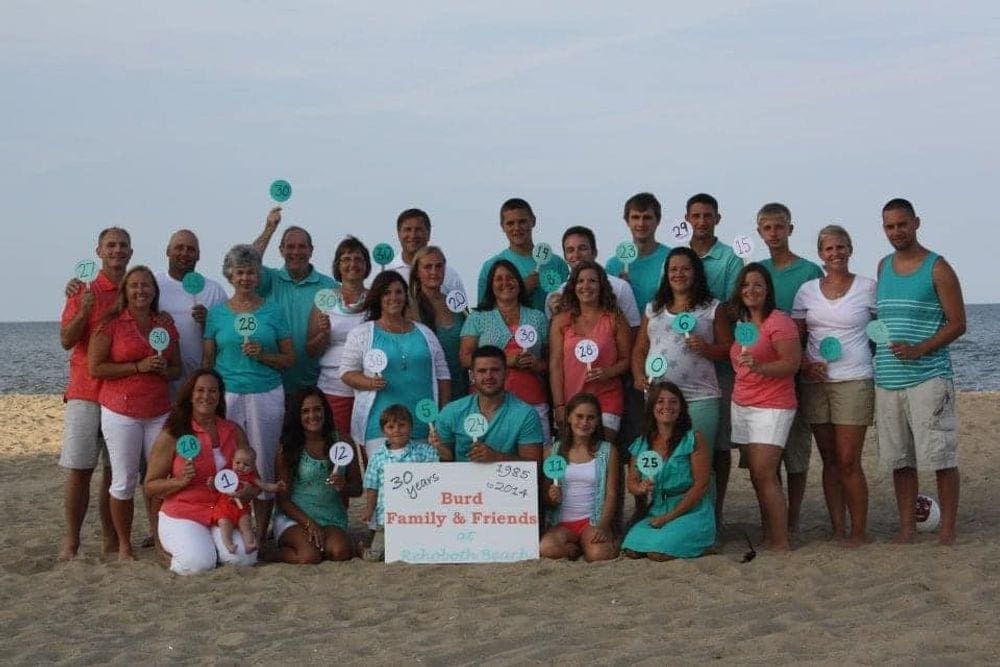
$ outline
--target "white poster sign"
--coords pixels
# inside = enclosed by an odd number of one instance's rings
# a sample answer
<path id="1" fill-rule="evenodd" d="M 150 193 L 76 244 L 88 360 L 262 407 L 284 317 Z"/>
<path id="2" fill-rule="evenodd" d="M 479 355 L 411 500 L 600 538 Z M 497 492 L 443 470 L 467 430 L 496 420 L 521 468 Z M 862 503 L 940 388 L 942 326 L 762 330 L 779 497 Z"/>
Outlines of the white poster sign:
<path id="1" fill-rule="evenodd" d="M 539 526 L 537 490 L 537 467 L 534 463 L 502 462 L 493 464 L 475 463 L 388 463 L 385 468 L 383 491 L 385 495 L 385 560 L 415 563 L 464 563 L 511 562 L 538 558 Z"/>

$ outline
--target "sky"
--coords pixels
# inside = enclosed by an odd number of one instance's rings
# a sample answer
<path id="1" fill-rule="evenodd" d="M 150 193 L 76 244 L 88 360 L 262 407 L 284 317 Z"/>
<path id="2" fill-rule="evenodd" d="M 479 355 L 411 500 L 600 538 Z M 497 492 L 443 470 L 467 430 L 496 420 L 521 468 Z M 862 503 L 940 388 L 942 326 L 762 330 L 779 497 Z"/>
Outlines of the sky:
<path id="1" fill-rule="evenodd" d="M 394 220 L 403 208 L 422 207 L 433 219 L 432 237 L 471 288 L 483 261 L 506 245 L 498 224 L 499 206 L 510 196 L 527 198 L 538 217 L 535 239 L 557 246 L 564 228 L 578 223 L 594 227 L 603 259 L 627 236 L 621 207 L 630 194 L 650 190 L 664 203 L 664 223 L 680 221 L 688 195 L 705 191 L 721 200 L 720 239 L 754 233 L 754 215 L 766 201 L 783 201 L 794 212 L 793 250 L 815 261 L 816 232 L 827 223 L 843 224 L 854 236 L 853 270 L 868 276 L 890 248 L 880 229 L 880 207 L 893 196 L 910 198 L 922 220 L 920 241 L 953 262 L 969 303 L 1000 302 L 993 192 L 1000 152 L 1000 7 L 994 2 L 828 2 L 627 3 L 622 8 L 594 2 L 419 3 L 265 2 L 6 2 L 0 32 L 0 176 L 5 220 L 0 228 L 0 321 L 56 320 L 61 312 L 63 287 L 78 259 L 93 257 L 98 230 L 116 224 L 132 232 L 135 262 L 163 269 L 170 231 L 187 226 L 202 238 L 201 273 L 221 281 L 221 259 L 230 245 L 255 239 L 271 204 L 267 186 L 280 177 L 294 186 L 282 223 L 303 225 L 314 235 L 316 268 L 329 273 L 334 247 L 345 234 L 396 245 Z M 280 266 L 276 239 L 264 263 Z"/>

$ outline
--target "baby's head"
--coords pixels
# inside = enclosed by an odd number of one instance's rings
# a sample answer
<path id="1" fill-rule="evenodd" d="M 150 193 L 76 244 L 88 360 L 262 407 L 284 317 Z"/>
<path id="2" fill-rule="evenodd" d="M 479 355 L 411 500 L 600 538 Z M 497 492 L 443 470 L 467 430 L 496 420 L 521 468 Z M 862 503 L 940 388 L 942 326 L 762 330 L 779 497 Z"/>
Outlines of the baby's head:
<path id="1" fill-rule="evenodd" d="M 251 473 L 256 471 L 256 454 L 254 450 L 247 448 L 238 448 L 233 456 L 232 465 L 233 471 L 239 474 Z"/>
<path id="2" fill-rule="evenodd" d="M 402 448 L 409 442 L 412 429 L 412 415 L 406 407 L 400 404 L 394 404 L 389 406 L 381 413 L 379 423 L 386 440 L 386 448 L 395 449 Z"/>

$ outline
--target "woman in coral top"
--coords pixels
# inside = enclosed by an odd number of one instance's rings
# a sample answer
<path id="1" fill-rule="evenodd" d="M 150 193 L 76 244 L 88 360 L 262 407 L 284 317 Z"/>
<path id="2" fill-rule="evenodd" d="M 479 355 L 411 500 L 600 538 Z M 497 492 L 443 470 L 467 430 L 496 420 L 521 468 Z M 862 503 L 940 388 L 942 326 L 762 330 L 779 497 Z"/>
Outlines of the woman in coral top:
<path id="1" fill-rule="evenodd" d="M 550 347 L 549 364 L 555 421 L 562 427 L 565 420 L 565 404 L 578 393 L 587 392 L 596 396 L 601 406 L 601 419 L 606 440 L 614 443 L 620 429 L 624 400 L 622 377 L 628 369 L 630 360 L 631 332 L 630 327 L 618 308 L 614 294 L 603 268 L 594 261 L 579 262 L 572 271 L 561 299 L 559 314 L 553 318 L 550 328 Z M 595 342 L 599 351 L 596 360 L 588 364 L 579 361 L 575 352 L 576 346 L 585 339 Z"/>
<path id="2" fill-rule="evenodd" d="M 167 318 L 161 318 L 158 308 L 159 289 L 152 272 L 146 266 L 137 266 L 127 271 L 120 284 L 117 305 L 105 318 L 91 339 L 88 354 L 88 365 L 91 376 L 102 381 L 98 396 L 101 407 L 101 426 L 105 439 L 112 471 L 110 491 L 110 512 L 118 540 L 119 560 L 134 560 L 130 542 L 133 516 L 133 499 L 142 457 L 147 456 L 170 411 L 170 381 L 180 377 L 180 365 L 177 330 Z M 161 352 L 154 349 L 149 340 L 151 332 L 158 327 L 166 330 L 169 342 Z M 156 534 L 156 503 L 147 498 L 150 528 Z"/>
<path id="3" fill-rule="evenodd" d="M 730 350 L 730 358 L 736 374 L 731 409 L 732 441 L 740 445 L 742 454 L 747 458 L 752 482 L 761 510 L 765 549 L 788 551 L 787 508 L 779 474 L 783 451 L 797 407 L 794 377 L 799 368 L 801 357 L 801 345 L 797 327 L 788 315 L 776 308 L 774 287 L 768 271 L 760 263 L 750 263 L 740 272 L 730 305 L 738 317 L 736 340 Z M 755 342 L 742 337 L 739 326 L 756 332 Z M 750 344 L 741 345 L 740 340 Z"/>
<path id="4" fill-rule="evenodd" d="M 145 484 L 147 496 L 163 499 L 159 514 L 158 531 L 160 543 L 171 558 L 170 569 L 179 574 L 191 574 L 213 569 L 218 561 L 233 565 L 253 565 L 256 561 L 256 551 L 248 554 L 239 531 L 234 533 L 235 552 L 230 552 L 223 543 L 221 530 L 213 524 L 213 509 L 219 495 L 214 487 L 214 477 L 219 470 L 231 468 L 234 455 L 238 448 L 250 449 L 244 433 L 239 426 L 225 418 L 224 388 L 221 376 L 212 369 L 199 369 L 183 384 L 178 393 L 176 405 L 153 446 L 149 461 Z M 176 453 L 177 440 L 186 435 L 197 437 L 200 447 L 197 454 L 189 461 Z M 245 504 L 250 502 L 260 490 L 248 485 L 238 496 Z"/>

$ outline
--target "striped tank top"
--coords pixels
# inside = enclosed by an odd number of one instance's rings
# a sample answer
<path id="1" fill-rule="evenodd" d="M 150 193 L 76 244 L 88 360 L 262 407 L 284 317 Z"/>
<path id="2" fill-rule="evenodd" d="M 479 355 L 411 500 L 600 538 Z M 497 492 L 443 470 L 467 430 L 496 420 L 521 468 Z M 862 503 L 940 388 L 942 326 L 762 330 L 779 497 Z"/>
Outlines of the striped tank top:
<path id="1" fill-rule="evenodd" d="M 944 324 L 946 319 L 933 283 L 933 267 L 939 256 L 931 251 L 912 274 L 900 275 L 893 268 L 893 254 L 884 259 L 877 286 L 877 303 L 878 319 L 884 321 L 888 329 L 890 341 L 914 344 L 933 336 Z M 901 389 L 917 385 L 934 377 L 952 377 L 952 367 L 947 345 L 915 360 L 904 361 L 895 357 L 884 344 L 878 344 L 874 359 L 875 381 L 880 388 Z"/>

